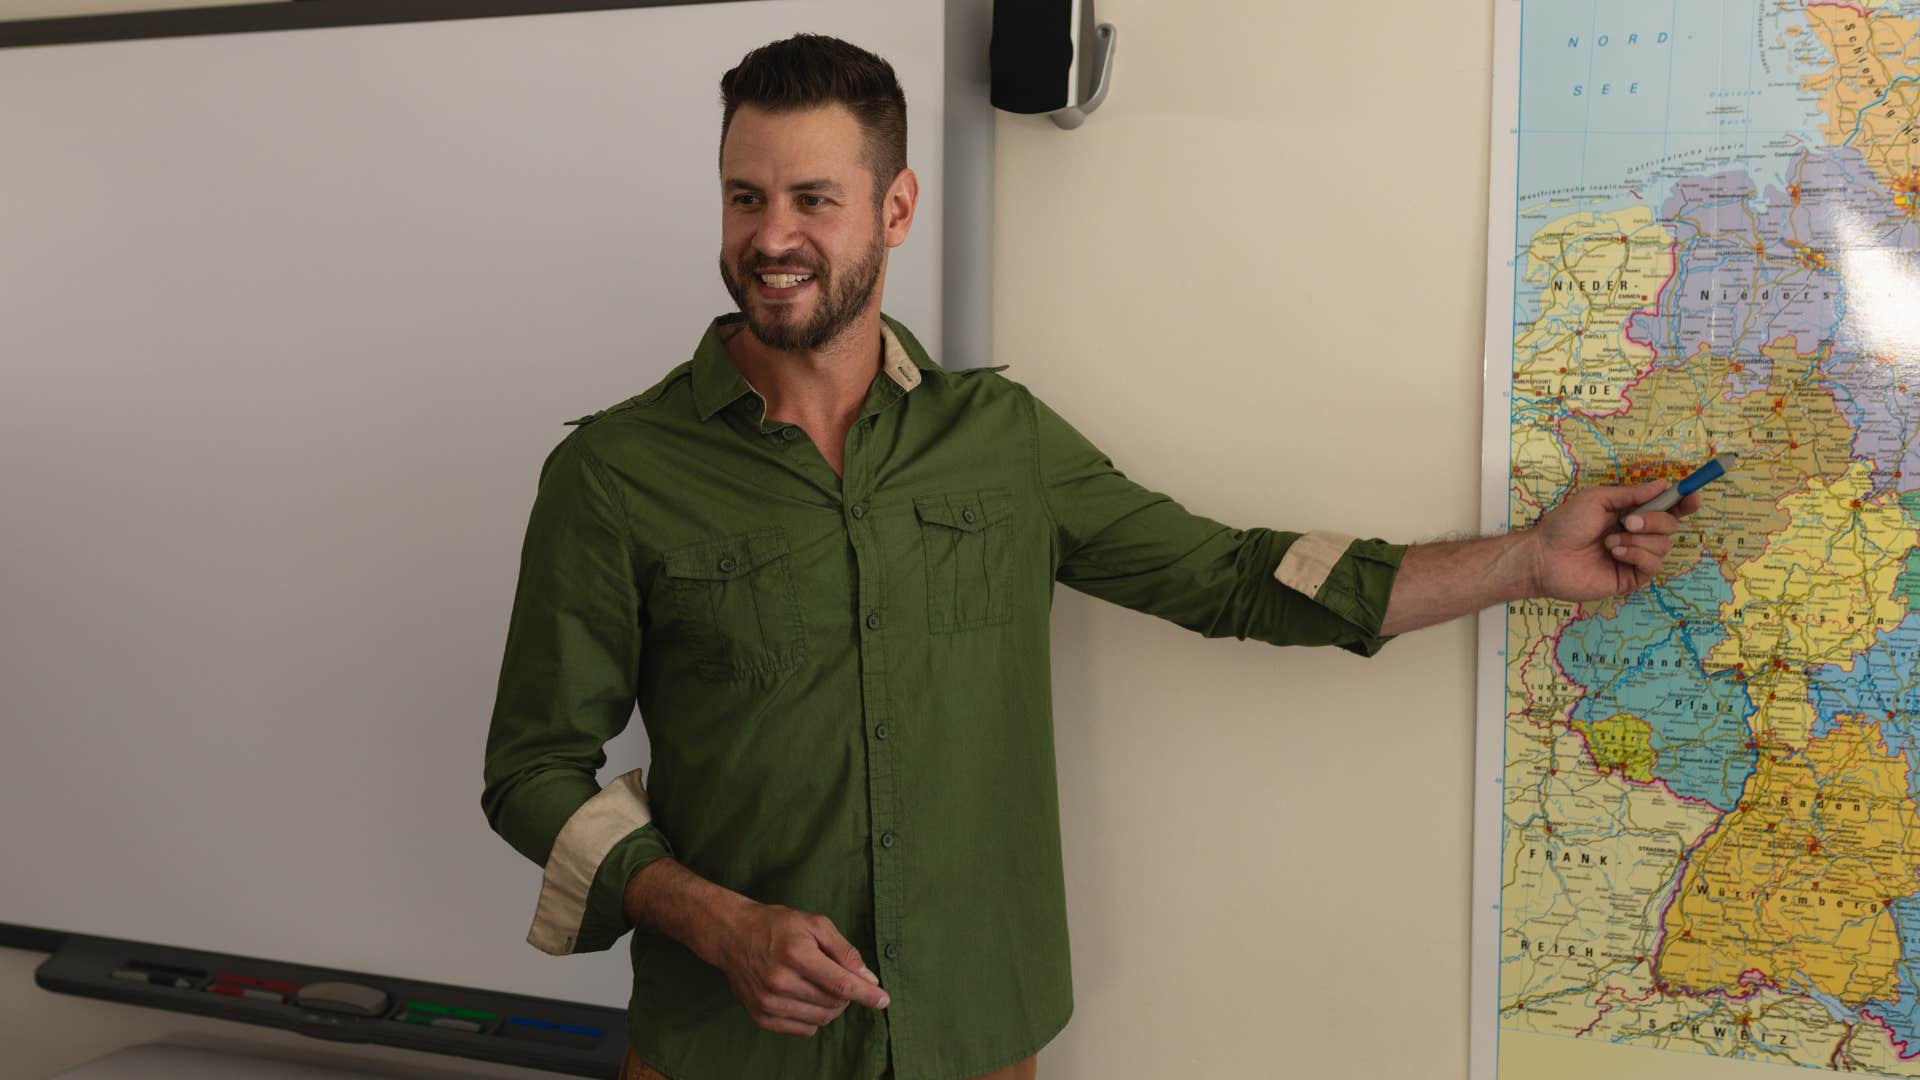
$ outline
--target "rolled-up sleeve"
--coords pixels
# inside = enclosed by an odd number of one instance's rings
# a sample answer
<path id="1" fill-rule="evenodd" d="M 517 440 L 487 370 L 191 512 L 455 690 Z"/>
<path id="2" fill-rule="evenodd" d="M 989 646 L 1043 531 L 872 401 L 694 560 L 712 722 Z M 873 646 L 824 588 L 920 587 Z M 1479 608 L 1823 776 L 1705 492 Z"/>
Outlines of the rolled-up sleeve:
<path id="1" fill-rule="evenodd" d="M 1042 401 L 1030 397 L 1038 481 L 1054 527 L 1055 580 L 1092 596 L 1166 619 L 1208 637 L 1250 638 L 1280 645 L 1330 645 L 1371 656 L 1392 639 L 1379 633 L 1393 582 L 1406 546 L 1321 533 L 1297 533 L 1264 528 L 1234 528 L 1193 513 L 1174 500 L 1131 481 L 1106 456 Z"/>
<path id="2" fill-rule="evenodd" d="M 596 776 L 606 761 L 603 744 L 625 729 L 634 712 L 641 641 L 639 597 L 627 523 L 601 464 L 584 442 L 585 428 L 568 435 L 545 460 L 524 540 L 518 579 L 484 759 L 483 809 L 492 828 L 517 850 L 545 868 L 528 942 L 553 955 L 608 949 L 627 928 L 622 905 L 626 882 L 646 864 L 673 851 L 651 816 L 640 772 L 632 771 L 601 787 Z"/>

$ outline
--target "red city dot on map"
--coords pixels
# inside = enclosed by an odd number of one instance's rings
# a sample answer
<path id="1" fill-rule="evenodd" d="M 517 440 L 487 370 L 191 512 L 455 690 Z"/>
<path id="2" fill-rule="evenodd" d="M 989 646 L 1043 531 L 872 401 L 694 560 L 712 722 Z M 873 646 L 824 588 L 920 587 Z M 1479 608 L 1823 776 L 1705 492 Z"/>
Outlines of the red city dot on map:
<path id="1" fill-rule="evenodd" d="M 1784 399 L 1780 398 L 1774 398 L 1772 405 L 1773 411 L 1781 411 L 1784 407 Z"/>
<path id="2" fill-rule="evenodd" d="M 1797 440 L 1790 440 L 1789 445 L 1790 449 L 1798 449 L 1799 445 Z"/>
<path id="3" fill-rule="evenodd" d="M 1743 365 L 1737 361 L 1730 364 L 1730 370 L 1737 373 L 1743 370 Z"/>
<path id="4" fill-rule="evenodd" d="M 1550 824 L 1545 824 L 1543 827 L 1545 832 L 1550 835 L 1553 831 L 1553 826 Z"/>
<path id="5" fill-rule="evenodd" d="M 1851 509 L 1856 510 L 1862 509 L 1862 501 L 1858 499 L 1854 499 L 1850 501 Z"/>

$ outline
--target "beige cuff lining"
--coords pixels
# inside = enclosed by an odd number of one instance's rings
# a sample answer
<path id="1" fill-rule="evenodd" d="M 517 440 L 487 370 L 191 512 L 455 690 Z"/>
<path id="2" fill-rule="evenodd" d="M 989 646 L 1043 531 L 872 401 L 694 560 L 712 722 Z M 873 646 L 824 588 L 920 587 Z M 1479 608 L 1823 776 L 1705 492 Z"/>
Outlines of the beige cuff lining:
<path id="1" fill-rule="evenodd" d="M 528 942 L 542 951 L 554 955 L 572 954 L 585 913 L 590 888 L 602 862 L 620 841 L 652 819 L 642 780 L 642 770 L 636 769 L 618 777 L 582 805 L 567 819 L 556 839 L 544 870 L 542 885 Z"/>
<path id="2" fill-rule="evenodd" d="M 911 391 L 922 381 L 922 375 L 917 365 L 890 328 L 883 323 L 881 329 L 883 348 L 883 365 L 890 378 L 904 391 Z"/>
<path id="3" fill-rule="evenodd" d="M 1354 537 L 1333 532 L 1313 531 L 1302 536 L 1292 544 L 1274 572 L 1274 577 L 1283 584 L 1310 597 L 1316 597 L 1335 566 L 1355 541 Z"/>

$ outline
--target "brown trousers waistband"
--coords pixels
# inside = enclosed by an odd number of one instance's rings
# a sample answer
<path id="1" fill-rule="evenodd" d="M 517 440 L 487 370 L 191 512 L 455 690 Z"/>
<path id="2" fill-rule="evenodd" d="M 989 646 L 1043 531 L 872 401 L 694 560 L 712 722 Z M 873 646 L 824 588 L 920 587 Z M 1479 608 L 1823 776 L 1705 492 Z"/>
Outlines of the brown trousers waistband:
<path id="1" fill-rule="evenodd" d="M 1037 1073 L 1037 1057 L 1030 1057 L 1025 1060 L 981 1076 L 976 1080 L 1035 1080 Z M 643 1063 L 629 1049 L 618 1080 L 668 1080 L 664 1075 Z M 885 1076 L 889 1078 L 893 1075 L 890 1068 Z"/>

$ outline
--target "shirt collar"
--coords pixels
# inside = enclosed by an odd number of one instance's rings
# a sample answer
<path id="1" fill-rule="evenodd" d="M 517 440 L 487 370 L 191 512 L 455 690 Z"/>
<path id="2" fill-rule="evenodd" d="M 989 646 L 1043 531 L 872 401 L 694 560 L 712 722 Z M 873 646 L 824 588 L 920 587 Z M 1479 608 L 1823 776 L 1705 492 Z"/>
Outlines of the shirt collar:
<path id="1" fill-rule="evenodd" d="M 717 317 L 711 323 L 696 349 L 692 362 L 692 391 L 697 414 L 703 422 L 753 390 L 733 364 L 725 348 L 726 339 L 743 328 L 743 316 L 735 313 Z M 889 397 L 902 396 L 923 382 L 923 370 L 941 370 L 910 332 L 898 322 L 881 314 L 882 369 L 897 392 Z"/>

